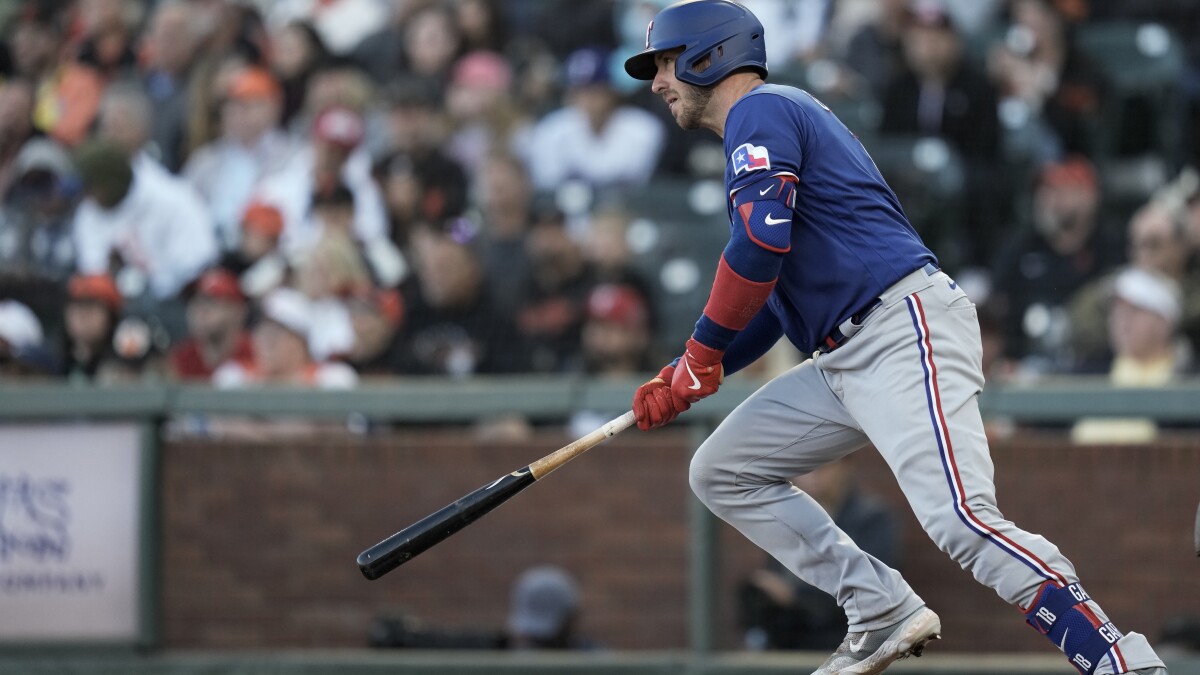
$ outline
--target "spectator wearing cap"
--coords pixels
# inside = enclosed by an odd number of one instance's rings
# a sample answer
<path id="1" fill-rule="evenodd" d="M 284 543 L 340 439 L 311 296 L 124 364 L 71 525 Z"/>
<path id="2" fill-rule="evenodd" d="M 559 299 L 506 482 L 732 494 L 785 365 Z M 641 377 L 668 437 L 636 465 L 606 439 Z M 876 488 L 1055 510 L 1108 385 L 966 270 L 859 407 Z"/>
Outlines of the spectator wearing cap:
<path id="1" fill-rule="evenodd" d="M 638 289 L 628 284 L 602 283 L 593 288 L 587 297 L 586 316 L 582 330 L 582 344 L 585 366 L 588 373 L 602 375 L 625 375 L 649 371 L 652 366 L 650 350 L 651 342 L 651 320 L 648 302 Z"/>
<path id="2" fill-rule="evenodd" d="M 512 588 L 506 628 L 509 648 L 518 650 L 539 649 L 594 649 L 596 644 L 579 636 L 580 591 L 573 577 L 561 567 L 549 565 L 528 568 L 518 578 Z"/>
<path id="3" fill-rule="evenodd" d="M 187 304 L 187 317 L 188 337 L 173 347 L 168 356 L 171 375 L 178 380 L 210 382 L 217 367 L 230 360 L 250 365 L 254 359 L 253 349 L 249 333 L 246 329 L 247 304 L 236 277 L 228 270 L 213 268 L 201 275 L 191 287 Z"/>
<path id="4" fill-rule="evenodd" d="M 1187 206 L 1172 198 L 1167 189 L 1134 212 L 1128 227 L 1128 266 L 1113 271 L 1081 288 L 1070 300 L 1071 348 L 1081 369 L 1091 371 L 1098 365 L 1106 367 L 1111 356 L 1111 347 L 1105 327 L 1115 279 L 1128 267 L 1136 267 L 1160 274 L 1172 280 L 1181 290 L 1180 330 L 1194 349 L 1200 342 L 1200 272 L 1191 265 L 1193 252 L 1187 240 Z"/>
<path id="5" fill-rule="evenodd" d="M 283 101 L 283 90 L 273 74 L 262 67 L 246 67 L 235 74 L 227 86 L 224 99 L 220 107 L 220 137 L 196 150 L 185 164 L 182 175 L 211 207 L 222 248 L 227 251 L 238 247 L 241 219 L 254 193 L 265 177 L 284 170 L 298 150 L 280 127 Z"/>
<path id="6" fill-rule="evenodd" d="M 70 381 L 90 381 L 96 378 L 103 365 L 116 359 L 113 347 L 113 337 L 123 305 L 123 299 L 112 277 L 105 274 L 92 274 L 72 276 L 67 287 L 67 302 L 64 309 L 65 336 L 62 363 L 62 372 Z"/>
<path id="7" fill-rule="evenodd" d="M 958 266 L 986 267 L 1001 235 L 1001 225 L 1005 224 L 1004 207 L 1011 202 L 1002 191 L 1002 167 L 998 161 L 1001 138 L 1001 130 L 997 109 L 997 92 L 985 73 L 966 57 L 963 38 L 942 0 L 911 0 L 901 35 L 902 68 L 894 74 L 884 93 L 881 131 L 886 134 L 941 138 L 958 152 L 965 164 L 964 200 L 975 207 L 964 210 L 964 220 L 945 235 L 968 250 Z M 949 250 L 953 246 L 948 242 L 943 248 Z"/>
<path id="8" fill-rule="evenodd" d="M 1107 329 L 1115 351 L 1109 378 L 1116 386 L 1160 386 L 1187 371 L 1190 365 L 1190 350 L 1180 342 L 1179 327 L 1182 314 L 1182 298 L 1178 283 L 1159 272 L 1134 266 L 1120 273 L 1115 279 Z"/>
<path id="9" fill-rule="evenodd" d="M 371 159 L 362 143 L 365 132 L 365 119 L 354 109 L 340 105 L 323 109 L 313 121 L 309 145 L 298 152 L 288 168 L 265 178 L 254 199 L 276 206 L 283 215 L 284 227 L 281 245 L 286 256 L 292 258 L 310 249 L 319 239 L 322 232 L 320 224 L 312 215 L 313 195 L 332 192 L 340 183 L 349 189 L 354 201 L 353 237 L 365 246 L 389 246 L 387 216 L 381 193 L 371 174 Z"/>
<path id="10" fill-rule="evenodd" d="M 11 377 L 27 378 L 52 375 L 57 369 L 57 362 L 45 343 L 41 322 L 29 307 L 15 300 L 0 300 L 0 379 Z"/>
<path id="11" fill-rule="evenodd" d="M 135 168 L 128 153 L 112 141 L 99 140 L 87 144 L 76 153 L 76 162 L 86 195 L 76 212 L 73 226 L 77 268 L 84 274 L 103 274 L 113 271 L 114 265 L 122 276 L 123 292 L 131 296 L 147 295 L 161 302 L 174 298 L 182 288 L 216 259 L 218 250 L 209 210 L 192 188 L 183 181 L 159 170 Z"/>
<path id="12" fill-rule="evenodd" d="M 1023 367 L 1034 371 L 1061 370 L 1070 368 L 1070 357 L 1064 350 L 1068 327 L 1065 307 L 1071 296 L 1089 282 L 1098 278 L 1121 262 L 1121 249 L 1114 239 L 1115 228 L 1101 223 L 1099 214 L 1100 190 L 1094 166 L 1082 156 L 1070 156 L 1064 160 L 1046 165 L 1040 170 L 1034 187 L 1028 225 L 1006 245 L 998 257 L 993 272 L 995 280 L 994 289 L 1009 331 L 1006 341 L 1012 357 L 1025 357 Z"/>
<path id="13" fill-rule="evenodd" d="M 242 275 L 261 262 L 269 258 L 279 258 L 275 265 L 286 265 L 278 251 L 278 245 L 283 229 L 283 216 L 276 207 L 262 202 L 252 201 L 240 216 L 240 233 L 237 246 L 234 250 L 226 252 L 221 259 L 220 266 L 230 270 L 238 275 Z"/>
<path id="14" fill-rule="evenodd" d="M 540 191 L 554 191 L 568 181 L 578 180 L 596 189 L 642 185 L 650 177 L 657 165 L 664 141 L 664 125 L 652 114 L 639 108 L 623 104 L 619 93 L 611 84 L 609 51 L 597 48 L 585 48 L 574 51 L 565 63 L 566 105 L 544 116 L 535 126 L 524 152 L 535 187 Z"/>
<path id="15" fill-rule="evenodd" d="M 11 168 L 13 181 L 0 203 L 0 279 L 20 284 L 31 290 L 44 283 L 60 286 L 74 271 L 75 260 L 74 247 L 71 237 L 71 219 L 78 200 L 78 179 L 70 156 L 64 148 L 48 137 L 35 137 L 23 145 Z M 44 317 L 43 308 L 35 304 L 34 308 Z"/>
<path id="16" fill-rule="evenodd" d="M 273 290 L 262 298 L 258 321 L 252 330 L 254 361 L 248 364 L 237 361 L 227 361 L 216 370 L 213 377 L 214 386 L 225 388 L 236 388 L 266 385 L 280 385 L 334 389 L 350 388 L 356 385 L 357 377 L 353 370 L 343 363 L 322 361 L 314 358 L 309 349 L 309 339 L 314 326 L 311 304 L 304 294 L 294 289 L 284 287 Z"/>
<path id="17" fill-rule="evenodd" d="M 347 301 L 354 333 L 354 345 L 346 361 L 363 377 L 387 377 L 396 375 L 402 369 L 403 363 L 401 332 L 404 326 L 405 306 L 403 297 L 399 291 L 392 289 L 371 289 L 353 296 Z"/>
<path id="18" fill-rule="evenodd" d="M 1106 326 L 1114 352 L 1107 376 L 1111 384 L 1118 387 L 1161 387 L 1189 372 L 1192 358 L 1190 347 L 1180 335 L 1179 328 L 1182 311 L 1182 299 L 1178 284 L 1172 279 L 1156 271 L 1133 266 L 1119 273 L 1114 279 Z M 1072 438 L 1078 442 L 1132 442 L 1153 440 L 1158 428 L 1152 420 L 1119 418 L 1084 419 L 1077 423 L 1072 430 Z"/>
<path id="19" fill-rule="evenodd" d="M 466 54 L 456 62 L 446 93 L 446 105 L 454 130 L 446 143 L 446 152 L 473 176 L 477 175 L 489 153 L 500 151 L 517 151 L 528 146 L 528 137 L 531 124 L 512 104 L 510 89 L 513 77 L 511 67 L 506 59 L 498 53 L 487 51 L 477 51 Z"/>

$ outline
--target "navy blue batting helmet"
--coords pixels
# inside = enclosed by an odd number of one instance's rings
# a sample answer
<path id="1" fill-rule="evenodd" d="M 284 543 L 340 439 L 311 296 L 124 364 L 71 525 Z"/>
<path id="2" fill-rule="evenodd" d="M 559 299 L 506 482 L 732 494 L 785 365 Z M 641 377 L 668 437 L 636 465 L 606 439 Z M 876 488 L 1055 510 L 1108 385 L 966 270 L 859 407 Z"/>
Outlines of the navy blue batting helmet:
<path id="1" fill-rule="evenodd" d="M 697 86 L 711 86 L 735 70 L 744 67 L 755 68 L 765 79 L 767 72 L 763 25 L 748 9 L 730 0 L 685 0 L 666 7 L 656 15 L 647 28 L 646 49 L 626 60 L 625 68 L 629 75 L 639 80 L 652 80 L 656 75 L 655 53 L 682 47 L 683 51 L 676 61 L 676 76 L 678 80 Z M 696 69 L 708 57 L 710 63 L 701 70 Z"/>

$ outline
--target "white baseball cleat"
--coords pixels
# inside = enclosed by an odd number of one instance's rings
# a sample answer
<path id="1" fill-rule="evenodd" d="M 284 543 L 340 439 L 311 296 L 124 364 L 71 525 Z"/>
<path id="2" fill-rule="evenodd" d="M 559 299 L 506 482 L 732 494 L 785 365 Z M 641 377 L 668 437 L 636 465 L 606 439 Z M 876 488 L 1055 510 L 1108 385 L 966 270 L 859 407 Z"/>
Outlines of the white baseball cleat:
<path id="1" fill-rule="evenodd" d="M 940 639 L 941 624 L 939 616 L 926 607 L 921 607 L 908 615 L 895 624 L 872 631 L 848 633 L 838 649 L 811 675 L 874 675 L 883 672 L 893 661 L 910 656 L 920 656 L 929 640 Z"/>

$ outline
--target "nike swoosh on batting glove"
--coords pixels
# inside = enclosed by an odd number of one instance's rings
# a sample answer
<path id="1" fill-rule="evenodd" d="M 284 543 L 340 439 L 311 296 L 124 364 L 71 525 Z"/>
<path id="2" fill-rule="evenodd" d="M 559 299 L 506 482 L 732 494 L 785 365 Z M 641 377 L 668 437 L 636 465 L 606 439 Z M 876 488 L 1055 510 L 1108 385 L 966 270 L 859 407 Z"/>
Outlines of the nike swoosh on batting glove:
<path id="1" fill-rule="evenodd" d="M 686 344 L 686 349 L 673 375 L 671 386 L 673 394 L 678 398 L 690 403 L 694 403 L 716 392 L 723 380 L 723 368 L 721 362 L 724 352 L 707 346 L 691 337 Z"/>
<path id="2" fill-rule="evenodd" d="M 661 370 L 659 375 L 642 385 L 635 392 L 632 405 L 639 430 L 645 431 L 664 426 L 672 421 L 682 412 L 690 408 L 690 403 L 673 396 L 670 385 L 675 368 L 669 364 Z"/>

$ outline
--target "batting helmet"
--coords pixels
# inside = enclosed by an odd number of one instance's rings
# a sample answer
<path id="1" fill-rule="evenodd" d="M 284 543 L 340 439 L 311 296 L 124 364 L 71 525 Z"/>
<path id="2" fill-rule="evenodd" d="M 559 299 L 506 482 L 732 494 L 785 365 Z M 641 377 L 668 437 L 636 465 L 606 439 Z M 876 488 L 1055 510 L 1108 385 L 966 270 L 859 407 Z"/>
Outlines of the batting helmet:
<path id="1" fill-rule="evenodd" d="M 765 78 L 767 73 L 763 25 L 748 9 L 730 0 L 685 0 L 666 7 L 656 15 L 647 28 L 646 49 L 626 60 L 625 69 L 630 76 L 642 80 L 653 80 L 657 70 L 654 59 L 656 53 L 681 47 L 685 50 L 677 59 L 676 76 L 680 81 L 699 86 L 711 86 L 738 68 L 752 67 Z M 706 57 L 710 59 L 709 65 L 701 71 L 696 68 Z"/>

